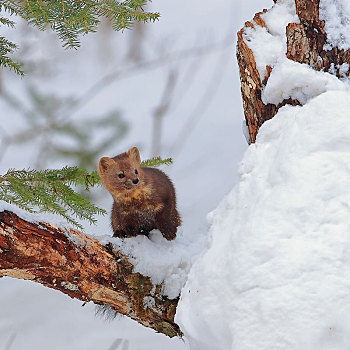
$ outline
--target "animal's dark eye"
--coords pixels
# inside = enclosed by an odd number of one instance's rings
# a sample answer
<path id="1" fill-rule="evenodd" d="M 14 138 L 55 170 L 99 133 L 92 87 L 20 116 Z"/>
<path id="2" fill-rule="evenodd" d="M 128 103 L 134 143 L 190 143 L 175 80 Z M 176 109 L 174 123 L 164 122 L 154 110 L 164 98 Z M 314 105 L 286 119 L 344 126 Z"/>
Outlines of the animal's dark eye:
<path id="1" fill-rule="evenodd" d="M 118 175 L 119 178 L 123 178 L 126 176 L 122 173 L 121 173 L 119 174 Z"/>
<path id="2" fill-rule="evenodd" d="M 135 169 L 135 173 L 137 176 L 138 172 L 137 169 Z"/>

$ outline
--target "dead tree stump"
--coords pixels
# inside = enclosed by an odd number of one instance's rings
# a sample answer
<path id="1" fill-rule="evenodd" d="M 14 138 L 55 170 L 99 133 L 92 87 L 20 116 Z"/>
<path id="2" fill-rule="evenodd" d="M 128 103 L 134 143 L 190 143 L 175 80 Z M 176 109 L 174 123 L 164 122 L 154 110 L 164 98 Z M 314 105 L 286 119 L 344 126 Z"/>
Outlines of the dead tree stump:
<path id="1" fill-rule="evenodd" d="M 287 52 L 285 53 L 287 58 L 294 61 L 310 65 L 314 69 L 320 71 L 325 71 L 334 74 L 339 78 L 340 74 L 339 66 L 345 63 L 350 64 L 350 50 L 345 50 L 335 47 L 330 50 L 325 50 L 324 45 L 328 39 L 324 27 L 325 22 L 319 19 L 319 0 L 295 0 L 296 8 L 296 13 L 299 17 L 300 23 L 289 23 L 286 28 Z M 285 100 L 278 105 L 270 104 L 265 105 L 261 98 L 262 90 L 268 80 L 273 67 L 266 67 L 267 73 L 266 77 L 260 77 L 256 64 L 253 52 L 248 46 L 244 39 L 244 34 L 247 28 L 266 27 L 264 20 L 260 16 L 268 10 L 265 9 L 255 15 L 252 21 L 246 22 L 244 27 L 238 32 L 237 53 L 237 58 L 239 67 L 241 84 L 241 91 L 246 122 L 248 126 L 250 138 L 250 143 L 255 142 L 258 131 L 261 125 L 267 120 L 271 119 L 278 111 L 280 107 L 287 104 L 296 105 L 301 103 L 299 101 L 290 99 Z M 349 70 L 344 74 L 349 76 Z M 280 0 L 274 0 L 276 4 Z"/>

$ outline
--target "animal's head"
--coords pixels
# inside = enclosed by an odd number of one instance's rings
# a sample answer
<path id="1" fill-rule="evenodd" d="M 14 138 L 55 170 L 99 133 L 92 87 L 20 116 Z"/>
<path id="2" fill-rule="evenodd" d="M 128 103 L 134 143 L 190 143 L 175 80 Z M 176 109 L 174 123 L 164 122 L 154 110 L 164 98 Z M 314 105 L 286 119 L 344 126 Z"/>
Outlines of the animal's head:
<path id="1" fill-rule="evenodd" d="M 127 151 L 112 158 L 106 157 L 101 158 L 99 162 L 98 172 L 102 182 L 106 188 L 112 195 L 114 197 L 126 192 L 130 192 L 137 188 L 143 181 L 142 173 L 140 167 L 141 160 L 140 159 L 140 155 L 136 146 Z"/>

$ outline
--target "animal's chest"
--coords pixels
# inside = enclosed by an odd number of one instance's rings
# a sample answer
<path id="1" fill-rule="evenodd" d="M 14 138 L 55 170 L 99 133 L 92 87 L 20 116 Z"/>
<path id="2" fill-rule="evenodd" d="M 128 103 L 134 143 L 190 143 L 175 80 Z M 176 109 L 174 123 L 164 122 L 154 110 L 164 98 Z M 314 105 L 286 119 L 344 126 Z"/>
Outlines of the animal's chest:
<path id="1" fill-rule="evenodd" d="M 123 216 L 138 216 L 150 218 L 154 218 L 155 214 L 163 208 L 163 206 L 152 193 L 147 187 L 142 189 L 135 189 L 130 195 L 123 197 L 123 203 L 120 209 L 121 209 L 120 214 Z"/>

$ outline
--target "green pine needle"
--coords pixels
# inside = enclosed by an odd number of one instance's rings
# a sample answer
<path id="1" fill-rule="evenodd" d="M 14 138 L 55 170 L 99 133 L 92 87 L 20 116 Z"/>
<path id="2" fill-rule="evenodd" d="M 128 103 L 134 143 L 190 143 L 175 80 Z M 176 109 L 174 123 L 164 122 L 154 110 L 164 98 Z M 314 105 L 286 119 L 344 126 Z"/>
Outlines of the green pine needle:
<path id="1" fill-rule="evenodd" d="M 131 28 L 135 22 L 154 22 L 159 19 L 159 13 L 149 12 L 144 12 L 143 7 L 151 0 L 126 0 L 124 1 L 112 0 L 28 0 L 24 1 L 20 0 L 0 0 L 0 11 L 5 11 L 12 15 L 17 15 L 22 17 L 29 23 L 41 30 L 46 30 L 48 27 L 54 30 L 65 48 L 78 48 L 80 45 L 80 35 L 92 32 L 96 32 L 102 16 L 110 20 L 113 30 L 122 30 Z M 0 52 L 0 67 L 12 68 L 17 74 L 24 75 L 20 65 L 16 63 L 10 58 Z M 1 42 L 1 40 L 7 40 L 1 37 L 0 42 L 0 51 L 12 51 L 10 42 Z M 14 22 L 1 16 L 0 19 L 0 26 L 3 25 L 10 27 L 14 27 Z"/>
<path id="2" fill-rule="evenodd" d="M 8 55 L 8 54 L 12 54 L 16 49 L 17 51 L 17 46 L 13 43 L 9 41 L 5 38 L 1 36 L 0 37 L 0 66 L 8 68 L 14 70 L 17 74 L 22 75 L 24 74 L 23 70 L 21 69 L 21 65 L 12 60 Z M 0 17 L 0 23 L 10 26 L 14 23 L 12 22 Z"/>
<path id="3" fill-rule="evenodd" d="M 94 205 L 87 199 L 72 189 L 72 186 L 84 185 L 87 190 L 101 182 L 96 172 L 88 173 L 85 169 L 81 169 L 74 167 L 65 167 L 62 169 L 49 169 L 41 171 L 33 170 L 15 170 L 11 169 L 4 175 L 0 177 L 0 199 L 16 205 L 21 208 L 30 212 L 49 212 L 57 214 L 63 217 L 69 222 L 82 230 L 82 225 L 77 222 L 75 218 L 88 220 L 91 223 L 96 223 L 95 215 L 102 214 L 106 214 L 106 211 Z"/>
<path id="4" fill-rule="evenodd" d="M 106 17 L 111 20 L 113 29 L 120 30 L 127 28 L 131 28 L 134 22 L 147 22 L 154 21 L 159 19 L 159 13 L 146 12 L 141 8 L 149 1 L 137 1 L 97 0 L 28 0 L 24 2 L 17 0 L 8 1 L 0 0 L 4 7 L 12 5 L 24 19 L 41 30 L 45 30 L 49 26 L 55 31 L 63 43 L 63 46 L 69 48 L 76 48 L 80 45 L 79 36 L 81 34 L 96 31 L 101 17 Z"/>
<path id="5" fill-rule="evenodd" d="M 31 170 L 33 169 L 21 170 L 16 170 L 12 169 L 8 170 L 6 174 L 0 176 L 0 200 L 13 204 L 31 213 L 46 212 L 57 214 L 65 218 L 68 222 L 81 229 L 84 228 L 75 219 L 87 220 L 91 223 L 97 223 L 95 216 L 100 214 L 105 215 L 106 211 L 94 205 L 87 199 L 80 194 L 74 191 L 72 187 L 79 186 L 84 186 L 87 191 L 92 187 L 102 184 L 97 171 L 89 172 L 85 169 L 74 167 L 65 167 L 61 169 Z M 163 164 L 167 165 L 172 164 L 172 158 L 163 159 L 158 157 L 141 162 L 141 167 L 151 166 L 155 167 Z"/>
<path id="6" fill-rule="evenodd" d="M 141 167 L 157 167 L 161 165 L 169 165 L 173 163 L 173 162 L 172 158 L 162 159 L 160 158 L 162 157 L 154 157 L 154 158 L 144 161 L 141 162 Z"/>

